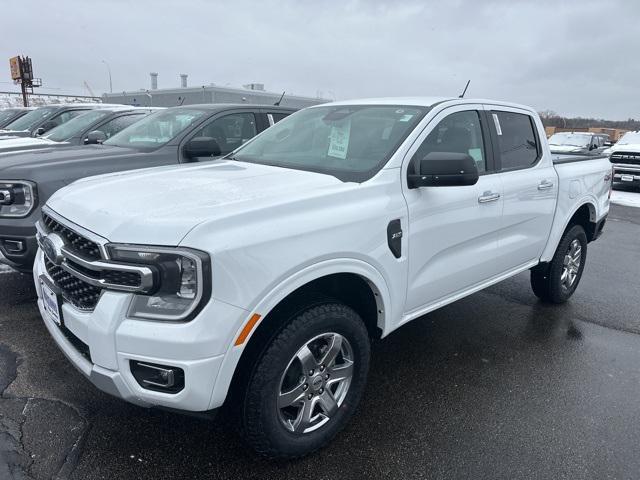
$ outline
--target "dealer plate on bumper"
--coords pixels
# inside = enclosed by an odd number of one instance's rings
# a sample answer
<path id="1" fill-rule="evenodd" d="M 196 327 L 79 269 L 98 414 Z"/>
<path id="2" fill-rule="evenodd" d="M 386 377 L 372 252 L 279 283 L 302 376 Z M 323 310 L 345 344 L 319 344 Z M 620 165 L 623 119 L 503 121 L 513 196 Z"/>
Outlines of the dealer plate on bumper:
<path id="1" fill-rule="evenodd" d="M 59 326 L 62 326 L 62 315 L 60 297 L 54 290 L 54 288 L 44 276 L 40 276 L 40 282 L 42 294 L 42 299 L 45 313 L 49 319 Z"/>

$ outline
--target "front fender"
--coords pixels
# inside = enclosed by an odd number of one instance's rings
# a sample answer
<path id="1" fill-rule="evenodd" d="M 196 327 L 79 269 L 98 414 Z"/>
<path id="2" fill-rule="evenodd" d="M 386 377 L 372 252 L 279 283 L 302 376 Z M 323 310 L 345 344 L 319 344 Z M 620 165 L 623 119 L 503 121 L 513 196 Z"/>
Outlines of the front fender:
<path id="1" fill-rule="evenodd" d="M 391 297 L 386 280 L 380 272 L 370 264 L 361 260 L 350 258 L 337 258 L 319 262 L 304 268 L 274 286 L 254 307 L 250 309 L 247 315 L 239 325 L 226 353 L 212 393 L 210 408 L 217 408 L 223 404 L 227 394 L 237 366 L 246 347 L 255 331 L 259 322 L 253 328 L 246 340 L 239 346 L 234 345 L 234 341 L 252 316 L 257 313 L 264 319 L 280 302 L 297 289 L 317 279 L 336 273 L 352 273 L 360 276 L 369 284 L 377 299 L 379 312 L 378 325 L 385 336 L 391 329 L 390 313 Z"/>

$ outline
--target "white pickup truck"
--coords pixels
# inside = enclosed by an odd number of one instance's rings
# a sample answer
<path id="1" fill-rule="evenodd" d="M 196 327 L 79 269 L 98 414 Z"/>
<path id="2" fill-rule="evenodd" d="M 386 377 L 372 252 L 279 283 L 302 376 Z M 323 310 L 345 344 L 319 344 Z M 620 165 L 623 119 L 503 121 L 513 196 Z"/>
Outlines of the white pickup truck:
<path id="1" fill-rule="evenodd" d="M 358 405 L 367 378 L 371 339 L 384 337 L 408 321 L 529 269 L 533 290 L 542 300 L 561 304 L 573 294 L 582 276 L 588 244 L 600 235 L 609 209 L 611 166 L 606 158 L 580 157 L 553 160 L 539 118 L 533 109 L 504 102 L 439 98 L 392 98 L 333 103 L 307 108 L 279 122 L 220 161 L 99 176 L 77 181 L 49 198 L 38 227 L 39 250 L 33 272 L 45 326 L 70 361 L 100 389 L 136 404 L 202 413 L 228 405 L 238 417 L 244 437 L 260 454 L 276 459 L 301 456 L 325 445 L 347 422 Z"/>
<path id="2" fill-rule="evenodd" d="M 613 179 L 614 183 L 620 183 L 636 187 L 640 186 L 640 131 L 631 131 L 624 134 L 615 145 L 602 153 L 609 155 L 610 161 L 613 165 Z"/>

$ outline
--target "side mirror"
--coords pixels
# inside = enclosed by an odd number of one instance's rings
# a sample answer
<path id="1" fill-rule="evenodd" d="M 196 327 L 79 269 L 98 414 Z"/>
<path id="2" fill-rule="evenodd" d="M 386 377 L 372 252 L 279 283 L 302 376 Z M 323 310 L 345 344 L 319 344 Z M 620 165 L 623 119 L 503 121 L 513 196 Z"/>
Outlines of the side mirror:
<path id="1" fill-rule="evenodd" d="M 184 156 L 189 159 L 193 159 L 201 157 L 212 157 L 221 155 L 221 150 L 217 141 L 211 137 L 196 137 L 187 142 L 183 150 Z"/>
<path id="2" fill-rule="evenodd" d="M 409 188 L 455 186 L 462 186 L 475 185 L 479 178 L 479 174 L 475 160 L 470 155 L 462 153 L 436 152 L 431 152 L 418 162 L 414 162 L 413 168 L 418 172 L 408 174 L 408 180 Z"/>
<path id="3" fill-rule="evenodd" d="M 95 130 L 88 133 L 86 138 L 84 139 L 84 143 L 85 145 L 94 144 L 102 144 L 107 138 L 105 133 L 99 130 Z"/>
<path id="4" fill-rule="evenodd" d="M 592 144 L 589 149 L 590 150 L 594 150 L 598 148 L 598 145 L 596 144 Z"/>
<path id="5" fill-rule="evenodd" d="M 36 130 L 35 134 L 38 136 L 42 135 L 47 132 L 53 128 L 57 126 L 55 122 L 49 121 L 47 122 L 46 122 L 40 127 Z"/>

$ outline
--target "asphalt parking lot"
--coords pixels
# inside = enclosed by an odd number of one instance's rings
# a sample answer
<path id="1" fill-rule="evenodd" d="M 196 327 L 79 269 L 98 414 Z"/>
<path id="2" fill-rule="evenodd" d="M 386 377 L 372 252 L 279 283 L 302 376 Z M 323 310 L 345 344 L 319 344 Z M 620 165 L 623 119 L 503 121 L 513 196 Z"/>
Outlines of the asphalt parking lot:
<path id="1" fill-rule="evenodd" d="M 369 384 L 361 408 L 350 425 L 329 447 L 305 459 L 288 463 L 270 463 L 255 457 L 219 419 L 215 422 L 132 406 L 95 390 L 66 360 L 51 341 L 34 305 L 35 294 L 29 277 L 11 273 L 0 274 L 0 479 L 53 478 L 91 479 L 294 478 L 514 478 L 627 479 L 640 477 L 640 308 L 640 209 L 614 205 L 603 237 L 589 247 L 587 264 L 580 287 L 569 303 L 559 307 L 540 304 L 530 290 L 526 273 L 419 319 L 375 345 Z"/>

